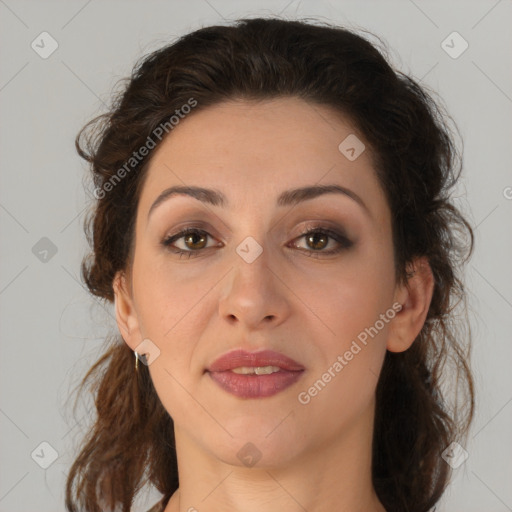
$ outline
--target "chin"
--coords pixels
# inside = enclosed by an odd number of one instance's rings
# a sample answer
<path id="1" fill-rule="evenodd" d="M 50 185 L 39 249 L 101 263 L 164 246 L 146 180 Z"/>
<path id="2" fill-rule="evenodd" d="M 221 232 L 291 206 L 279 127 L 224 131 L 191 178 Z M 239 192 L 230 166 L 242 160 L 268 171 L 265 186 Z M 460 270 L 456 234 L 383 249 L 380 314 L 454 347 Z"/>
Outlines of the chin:
<path id="1" fill-rule="evenodd" d="M 296 454 L 297 444 L 290 440 L 285 443 L 280 439 L 276 441 L 270 441 L 263 436 L 261 439 L 248 436 L 242 439 L 234 438 L 224 446 L 217 443 L 212 451 L 215 457 L 226 464 L 239 467 L 246 467 L 249 469 L 274 469 L 286 466 L 291 462 Z"/>

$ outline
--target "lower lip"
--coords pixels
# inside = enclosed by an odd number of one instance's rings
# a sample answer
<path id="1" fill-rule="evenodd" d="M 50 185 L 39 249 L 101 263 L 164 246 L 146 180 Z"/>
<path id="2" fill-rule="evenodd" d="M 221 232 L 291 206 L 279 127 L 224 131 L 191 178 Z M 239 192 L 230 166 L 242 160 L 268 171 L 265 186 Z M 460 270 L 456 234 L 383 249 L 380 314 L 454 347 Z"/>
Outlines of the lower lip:
<path id="1" fill-rule="evenodd" d="M 208 372 L 211 378 L 222 388 L 226 391 L 240 398 L 262 398 L 272 396 L 287 388 L 296 382 L 301 376 L 304 371 L 287 371 L 283 370 L 270 374 L 261 375 L 251 374 L 247 375 L 243 374 L 238 374 L 228 370 L 219 372 Z"/>

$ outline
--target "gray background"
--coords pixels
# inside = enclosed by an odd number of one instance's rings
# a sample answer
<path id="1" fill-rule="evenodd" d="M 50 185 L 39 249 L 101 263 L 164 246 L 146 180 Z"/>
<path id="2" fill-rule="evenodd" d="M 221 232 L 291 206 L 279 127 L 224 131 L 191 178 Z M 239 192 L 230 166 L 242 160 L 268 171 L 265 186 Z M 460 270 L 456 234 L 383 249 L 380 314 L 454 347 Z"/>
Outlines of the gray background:
<path id="1" fill-rule="evenodd" d="M 512 294 L 510 265 L 512 250 L 510 222 L 512 203 L 511 147 L 512 141 L 511 0 L 448 2 L 440 1 L 247 1 L 207 0 L 134 2 L 130 1 L 58 1 L 48 2 L 0 0 L 1 32 L 0 108 L 2 118 L 0 144 L 1 163 L 0 224 L 2 237 L 0 273 L 1 350 L 0 445 L 1 459 L 0 510 L 13 512 L 35 510 L 42 512 L 62 510 L 65 474 L 75 454 L 73 448 L 88 425 L 87 403 L 72 414 L 69 393 L 100 354 L 103 336 L 116 328 L 111 311 L 88 296 L 80 282 L 79 267 L 86 245 L 81 226 L 93 188 L 84 180 L 85 166 L 74 151 L 74 136 L 85 122 L 102 111 L 117 80 L 128 75 L 137 58 L 184 33 L 209 23 L 224 23 L 237 17 L 276 14 L 289 18 L 309 16 L 371 30 L 387 40 L 395 64 L 438 92 L 458 125 L 464 140 L 465 176 L 457 192 L 458 201 L 476 228 L 476 252 L 467 269 L 466 280 L 470 295 L 470 313 L 474 338 L 473 361 L 477 386 L 477 416 L 466 448 L 470 457 L 454 473 L 454 482 L 441 504 L 440 511 L 499 512 L 512 510 L 512 453 L 510 435 L 512 424 L 511 327 Z M 449 57 L 440 44 L 455 30 L 470 44 L 459 58 Z M 58 49 L 44 60 L 30 45 L 45 30 L 58 42 Z M 153 491 L 140 497 L 134 510 L 142 510 L 160 497 Z M 39 466 L 51 462 L 52 447 L 59 456 L 46 470 Z"/>

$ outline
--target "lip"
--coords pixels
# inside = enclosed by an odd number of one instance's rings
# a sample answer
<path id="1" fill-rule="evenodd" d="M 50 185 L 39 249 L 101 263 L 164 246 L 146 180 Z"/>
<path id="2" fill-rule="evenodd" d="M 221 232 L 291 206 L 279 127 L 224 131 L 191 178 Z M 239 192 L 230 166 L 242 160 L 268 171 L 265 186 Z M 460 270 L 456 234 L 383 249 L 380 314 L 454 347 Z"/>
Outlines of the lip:
<path id="1" fill-rule="evenodd" d="M 264 350 L 256 352 L 249 352 L 241 349 L 237 349 L 224 354 L 213 362 L 207 369 L 209 372 L 219 372 L 233 369 L 242 366 L 250 366 L 254 367 L 261 366 L 277 366 L 284 370 L 291 371 L 300 371 L 306 369 L 301 364 L 281 353 L 271 350 Z"/>
<path id="2" fill-rule="evenodd" d="M 226 391 L 240 398 L 260 398 L 273 396 L 295 383 L 302 375 L 305 369 L 300 363 L 278 352 L 267 350 L 256 352 L 249 352 L 239 349 L 225 354 L 213 362 L 206 370 L 214 382 Z M 247 375 L 234 373 L 230 370 L 242 366 L 276 366 L 280 368 L 278 372 L 261 375 L 251 374 Z"/>

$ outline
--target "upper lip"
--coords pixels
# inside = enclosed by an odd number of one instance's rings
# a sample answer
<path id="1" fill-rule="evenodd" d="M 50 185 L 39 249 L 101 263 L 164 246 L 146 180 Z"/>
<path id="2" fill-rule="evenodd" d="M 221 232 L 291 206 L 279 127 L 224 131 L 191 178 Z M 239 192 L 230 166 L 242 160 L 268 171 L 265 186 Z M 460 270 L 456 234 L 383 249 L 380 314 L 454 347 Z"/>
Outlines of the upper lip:
<path id="1" fill-rule="evenodd" d="M 300 371 L 305 369 L 302 365 L 294 360 L 278 352 L 271 350 L 264 350 L 256 352 L 249 352 L 242 349 L 236 349 L 222 355 L 211 364 L 206 371 L 215 372 L 225 371 L 244 366 L 249 367 L 276 366 L 284 370 L 293 371 Z"/>

